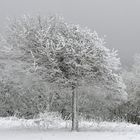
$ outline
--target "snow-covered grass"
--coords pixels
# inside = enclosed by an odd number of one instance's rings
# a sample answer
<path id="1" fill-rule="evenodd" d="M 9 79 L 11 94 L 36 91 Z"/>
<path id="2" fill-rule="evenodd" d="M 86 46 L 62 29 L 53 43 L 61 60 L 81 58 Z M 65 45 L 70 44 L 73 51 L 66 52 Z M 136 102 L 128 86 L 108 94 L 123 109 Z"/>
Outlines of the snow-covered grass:
<path id="1" fill-rule="evenodd" d="M 71 126 L 71 121 L 65 121 L 61 119 L 57 113 L 58 116 L 56 116 L 56 114 L 48 114 L 45 116 L 44 114 L 41 118 L 41 115 L 40 118 L 27 120 L 25 119 L 19 119 L 15 117 L 12 117 L 0 118 L 0 129 L 31 129 L 48 130 L 57 130 L 61 129 L 70 130 Z M 140 126 L 138 125 L 125 122 L 103 122 L 91 121 L 87 121 L 82 119 L 82 120 L 79 121 L 79 125 L 80 131 L 102 131 L 119 132 L 126 132 L 140 132 Z"/>
<path id="2" fill-rule="evenodd" d="M 69 131 L 71 126 L 71 122 L 69 121 L 65 121 L 60 118 L 59 119 L 59 114 L 46 114 L 47 118 L 46 119 L 44 114 L 41 116 L 40 114 L 40 118 L 28 120 L 23 119 L 19 119 L 15 117 L 0 118 L 0 140 L 51 140 L 65 140 L 65 139 L 69 140 L 73 139 L 74 140 L 79 140 L 77 139 L 84 140 L 105 140 L 103 139 L 112 140 L 140 140 L 140 126 L 138 125 L 131 124 L 124 122 L 101 122 L 81 120 L 79 124 L 80 128 L 80 132 L 73 132 Z M 53 119 L 51 118 L 54 117 Z"/>
<path id="3" fill-rule="evenodd" d="M 26 120 L 28 119 L 20 119 L 16 117 L 12 117 L 0 118 L 0 129 L 26 129 L 24 128 L 33 129 L 57 129 L 66 128 L 68 123 L 69 124 L 70 124 L 67 120 L 67 122 L 61 119 L 61 118 L 60 114 L 51 112 L 48 112 L 41 114 L 37 117 L 39 118 L 32 119 Z"/>

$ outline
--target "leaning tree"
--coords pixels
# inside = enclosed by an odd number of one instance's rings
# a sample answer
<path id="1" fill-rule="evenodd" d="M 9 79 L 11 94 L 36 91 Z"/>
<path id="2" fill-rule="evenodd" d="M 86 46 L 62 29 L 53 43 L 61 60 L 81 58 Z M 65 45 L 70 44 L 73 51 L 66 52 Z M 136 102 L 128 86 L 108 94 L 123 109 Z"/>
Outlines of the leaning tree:
<path id="1" fill-rule="evenodd" d="M 5 40 L 6 38 L 6 43 L 13 47 L 13 50 L 19 50 L 23 61 L 33 62 L 34 70 L 37 72 L 41 70 L 43 74 L 43 78 L 49 82 L 58 85 L 63 88 L 70 87 L 72 91 L 72 130 L 78 130 L 78 107 L 77 103 L 78 95 L 76 91 L 78 87 L 85 83 L 96 84 L 106 88 L 108 90 L 110 90 L 113 96 L 126 97 L 125 87 L 123 83 L 122 79 L 119 75 L 120 65 L 120 61 L 117 57 L 117 52 L 109 49 L 105 47 L 105 43 L 103 39 L 99 38 L 97 33 L 95 31 L 91 32 L 88 28 L 83 29 L 77 25 L 71 24 L 67 24 L 62 18 L 54 16 L 48 18 L 39 16 L 36 17 L 24 16 L 25 17 L 10 21 L 6 33 Z"/>

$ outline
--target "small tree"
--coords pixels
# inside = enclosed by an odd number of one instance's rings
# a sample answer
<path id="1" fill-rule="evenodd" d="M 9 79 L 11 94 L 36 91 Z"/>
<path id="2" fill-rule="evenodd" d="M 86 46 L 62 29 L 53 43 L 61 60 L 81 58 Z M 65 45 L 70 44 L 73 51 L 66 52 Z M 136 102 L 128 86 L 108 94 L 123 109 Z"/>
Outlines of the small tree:
<path id="1" fill-rule="evenodd" d="M 92 32 L 87 29 L 83 29 L 76 25 L 70 24 L 65 23 L 63 19 L 59 17 L 55 17 L 43 18 L 39 16 L 35 17 L 25 16 L 24 17 L 11 22 L 8 28 L 6 39 L 8 43 L 13 46 L 13 50 L 15 49 L 19 49 L 23 57 L 22 60 L 28 60 L 32 61 L 34 65 L 35 71 L 42 71 L 44 79 L 52 83 L 57 84 L 61 86 L 66 86 L 71 87 L 72 93 L 72 130 L 78 130 L 78 106 L 77 104 L 78 96 L 76 91 L 79 85 L 86 83 L 90 83 L 99 85 L 105 87 L 111 91 L 112 96 L 118 95 L 122 98 L 125 94 L 125 87 L 121 78 L 118 73 L 120 66 L 120 61 L 117 57 L 117 51 L 112 51 L 104 47 L 104 40 L 99 38 L 96 32 Z M 114 95 L 113 93 L 118 93 Z"/>
<path id="2" fill-rule="evenodd" d="M 136 54 L 134 57 L 134 62 L 130 69 L 128 70 L 124 70 L 122 74 L 122 76 L 127 87 L 127 89 L 126 89 L 128 94 L 129 100 L 137 102 L 135 101 L 139 100 L 140 94 L 140 85 L 139 87 L 140 83 L 140 54 Z"/>
<path id="3" fill-rule="evenodd" d="M 134 61 L 132 65 L 129 69 L 125 69 L 122 73 L 122 77 L 125 83 L 127 88 L 126 89 L 126 90 L 128 94 L 128 102 L 122 106 L 120 106 L 120 111 L 121 109 L 124 115 L 125 113 L 126 117 L 125 119 L 130 122 L 139 124 L 140 120 L 139 118 L 140 112 L 140 54 L 136 54 L 135 56 L 134 54 L 134 58 L 133 62 Z"/>

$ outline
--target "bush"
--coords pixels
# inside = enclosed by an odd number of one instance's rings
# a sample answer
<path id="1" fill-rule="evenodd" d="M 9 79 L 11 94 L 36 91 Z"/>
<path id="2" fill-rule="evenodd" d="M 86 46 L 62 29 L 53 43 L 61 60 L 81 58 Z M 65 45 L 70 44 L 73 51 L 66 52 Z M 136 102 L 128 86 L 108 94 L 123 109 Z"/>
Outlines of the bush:
<path id="1" fill-rule="evenodd" d="M 132 123 L 136 124 L 140 124 L 140 109 L 139 102 L 128 101 L 128 102 L 121 105 L 117 108 L 114 110 L 114 117 L 116 116 L 118 118 L 126 121 Z"/>
<path id="2" fill-rule="evenodd" d="M 64 126 L 64 122 L 62 118 L 61 119 L 61 114 L 57 112 L 51 112 L 45 111 L 44 113 L 40 113 L 37 117 L 38 118 L 34 120 L 34 123 L 38 125 L 39 128 L 44 128 L 42 129 L 49 128 L 57 128 L 62 127 L 63 124 Z"/>
<path id="3" fill-rule="evenodd" d="M 48 98 L 47 94 L 44 93 L 46 92 L 41 91 L 41 87 L 37 86 L 37 84 L 34 88 L 33 85 L 29 88 L 31 89 L 23 89 L 23 87 L 19 86 L 20 87 L 15 86 L 16 84 L 12 82 L 7 82 L 9 81 L 3 82 L 1 80 L 0 85 L 0 116 L 2 117 L 6 117 L 15 115 L 20 118 L 22 117 L 27 119 L 31 119 L 32 118 L 41 112 L 42 112 L 48 108 Z"/>

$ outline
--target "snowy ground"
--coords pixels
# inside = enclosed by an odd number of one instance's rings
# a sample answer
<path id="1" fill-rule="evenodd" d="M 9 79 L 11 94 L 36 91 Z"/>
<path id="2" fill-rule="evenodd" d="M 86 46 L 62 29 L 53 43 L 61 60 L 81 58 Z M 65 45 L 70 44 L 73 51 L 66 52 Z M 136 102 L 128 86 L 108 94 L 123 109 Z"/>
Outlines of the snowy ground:
<path id="1" fill-rule="evenodd" d="M 75 132 L 53 131 L 33 131 L 23 130 L 17 131 L 9 130 L 7 131 L 0 131 L 0 140 L 140 140 L 140 134 L 137 133 L 125 132 L 126 133 L 122 132 L 123 133 L 117 132 L 108 132 L 100 131 L 80 132 Z"/>
<path id="2" fill-rule="evenodd" d="M 71 132 L 69 127 L 70 127 L 68 123 L 61 122 L 62 124 L 56 129 L 54 129 L 51 125 L 45 128 L 41 127 L 36 124 L 36 121 L 32 120 L 26 121 L 28 120 L 19 120 L 15 118 L 1 118 L 0 121 L 0 140 L 60 140 L 79 140 L 77 139 L 84 140 L 140 140 L 140 126 L 126 123 L 122 123 L 118 122 L 119 123 L 114 122 L 110 123 L 111 122 L 103 122 L 99 123 L 93 122 L 88 122 L 82 121 L 80 124 L 80 132 Z"/>

